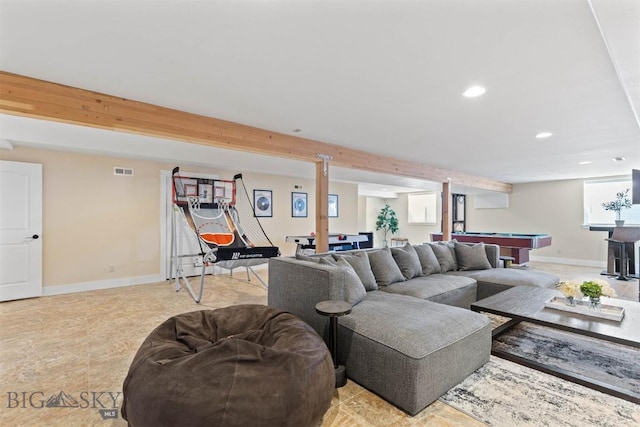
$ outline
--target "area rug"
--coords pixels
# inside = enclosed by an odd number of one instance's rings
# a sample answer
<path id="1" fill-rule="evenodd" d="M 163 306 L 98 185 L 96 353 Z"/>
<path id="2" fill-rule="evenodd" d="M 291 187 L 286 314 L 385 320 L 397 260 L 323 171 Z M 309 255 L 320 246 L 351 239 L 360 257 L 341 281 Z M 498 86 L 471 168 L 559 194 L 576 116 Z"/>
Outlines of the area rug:
<path id="1" fill-rule="evenodd" d="M 600 340 L 555 329 L 526 323 L 520 323 L 493 342 L 493 348 L 500 350 L 544 364 L 569 371 L 599 381 L 609 384 L 640 394 L 640 349 Z"/>
<path id="2" fill-rule="evenodd" d="M 639 426 L 640 422 L 640 406 L 552 376 L 496 357 L 491 356 L 490 361 L 439 399 L 441 401 L 465 413 L 490 426 L 501 427 L 540 426 L 558 427 L 562 426 L 581 427 L 589 426 L 608 427 Z"/>

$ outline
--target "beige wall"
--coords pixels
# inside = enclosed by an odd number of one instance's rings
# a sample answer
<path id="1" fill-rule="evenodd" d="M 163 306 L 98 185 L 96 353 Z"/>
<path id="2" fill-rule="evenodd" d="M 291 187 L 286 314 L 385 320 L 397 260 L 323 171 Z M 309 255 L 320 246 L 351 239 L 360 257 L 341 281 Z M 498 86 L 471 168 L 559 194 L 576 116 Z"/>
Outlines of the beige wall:
<path id="1" fill-rule="evenodd" d="M 280 247 L 281 253 L 286 256 L 295 254 L 296 244 L 285 242 L 286 236 L 293 235 L 308 235 L 315 230 L 315 181 L 288 177 L 249 173 L 243 173 L 243 180 L 252 198 L 253 189 L 273 190 L 273 218 L 259 218 L 265 231 L 275 245 Z M 338 218 L 329 218 L 329 232 L 334 233 L 356 234 L 360 231 L 358 227 L 358 189 L 356 184 L 329 181 L 329 194 L 338 194 Z M 295 192 L 307 192 L 308 210 L 308 218 L 291 218 L 291 193 Z M 230 173 L 220 178 L 229 179 L 236 173 Z M 302 189 L 295 189 L 295 185 L 302 186 Z"/>
<path id="2" fill-rule="evenodd" d="M 583 180 L 566 180 L 514 185 L 513 193 L 509 197 L 509 207 L 500 209 L 475 209 L 475 196 L 467 196 L 466 218 L 468 231 L 512 232 L 521 233 L 546 233 L 552 236 L 552 246 L 532 251 L 530 256 L 544 261 L 605 267 L 608 246 L 604 240 L 607 236 L 607 232 L 593 232 L 583 227 Z M 371 229 L 375 229 L 375 215 L 386 202 L 395 210 L 399 221 L 399 233 L 395 236 L 408 238 L 412 244 L 430 241 L 430 233 L 440 232 L 441 210 L 441 200 L 437 199 L 438 223 L 434 225 L 421 225 L 407 224 L 407 198 L 405 193 L 394 199 L 366 198 L 366 213 Z M 376 242 L 378 246 L 382 244 L 382 233 L 376 232 Z"/>
<path id="3" fill-rule="evenodd" d="M 138 160 L 32 148 L 18 146 L 12 151 L 0 151 L 0 158 L 6 160 L 41 163 L 43 167 L 43 286 L 50 286 L 156 275 L 160 274 L 161 240 L 160 207 L 160 174 L 162 170 L 171 170 L 174 165 Z M 552 234 L 553 246 L 531 252 L 533 256 L 553 261 L 603 266 L 606 259 L 606 233 L 589 231 L 582 228 L 583 215 L 582 180 L 516 184 L 507 209 L 475 209 L 473 196 L 468 197 L 466 230 Z M 253 188 L 273 190 L 274 217 L 261 219 L 261 223 L 274 244 L 280 247 L 283 255 L 293 255 L 296 245 L 284 242 L 287 235 L 306 235 L 315 229 L 315 181 L 262 174 L 244 173 L 244 180 L 251 197 Z M 397 200 L 358 196 L 357 185 L 331 181 L 329 192 L 339 195 L 339 217 L 329 219 L 330 232 L 355 233 L 362 231 L 375 231 L 375 217 L 386 202 L 396 211 L 399 221 L 399 237 L 406 237 L 414 244 L 430 240 L 429 234 L 440 230 L 440 224 L 431 226 L 407 224 L 407 195 L 400 194 Z M 291 191 L 308 192 L 309 218 L 291 218 Z M 219 175 L 221 179 L 232 179 L 236 171 L 183 166 L 181 170 Z M 134 177 L 118 177 L 113 175 L 113 166 L 133 167 L 135 172 Z M 382 233 L 376 231 L 374 245 L 382 246 Z M 296 190 L 293 185 L 302 185 L 302 190 Z M 109 271 L 112 264 L 115 272 Z"/>
<path id="4" fill-rule="evenodd" d="M 513 192 L 509 197 L 509 207 L 502 209 L 475 209 L 475 197 L 467 196 L 467 230 L 472 231 L 514 232 L 521 233 L 544 233 L 552 235 L 552 246 L 532 251 L 531 256 L 563 263 L 576 263 L 603 267 L 606 263 L 607 244 L 604 240 L 607 236 L 607 232 L 594 232 L 583 228 L 583 180 L 566 180 L 513 185 Z"/>
<path id="5" fill-rule="evenodd" d="M 159 275 L 161 262 L 160 175 L 162 170 L 171 170 L 175 165 L 156 162 L 16 146 L 13 151 L 0 151 L 0 159 L 43 164 L 43 286 L 71 285 L 80 283 Z M 296 245 L 284 242 L 286 235 L 307 234 L 315 229 L 315 183 L 311 181 L 262 174 L 242 173 L 251 198 L 254 188 L 273 190 L 274 217 L 261 219 L 263 227 L 274 243 L 280 247 L 283 255 L 292 255 Z M 330 232 L 358 233 L 358 208 L 357 185 L 331 182 L 329 187 L 330 193 L 339 195 L 339 217 L 329 219 Z M 291 218 L 291 192 L 296 184 L 304 186 L 301 191 L 308 192 L 309 218 Z M 218 175 L 222 179 L 232 179 L 235 173 L 242 172 L 198 167 L 182 166 L 180 170 Z M 114 166 L 134 168 L 134 177 L 120 177 L 113 174 Z M 116 271 L 110 272 L 111 264 Z"/>

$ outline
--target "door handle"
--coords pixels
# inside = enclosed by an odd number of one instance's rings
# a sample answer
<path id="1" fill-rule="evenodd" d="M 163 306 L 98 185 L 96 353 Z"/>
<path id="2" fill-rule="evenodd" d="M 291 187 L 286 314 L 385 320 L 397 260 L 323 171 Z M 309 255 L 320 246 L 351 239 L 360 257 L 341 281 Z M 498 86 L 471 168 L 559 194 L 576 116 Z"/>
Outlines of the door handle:
<path id="1" fill-rule="evenodd" d="M 32 239 L 37 240 L 39 237 L 39 235 L 35 234 L 32 236 L 31 237 Z"/>

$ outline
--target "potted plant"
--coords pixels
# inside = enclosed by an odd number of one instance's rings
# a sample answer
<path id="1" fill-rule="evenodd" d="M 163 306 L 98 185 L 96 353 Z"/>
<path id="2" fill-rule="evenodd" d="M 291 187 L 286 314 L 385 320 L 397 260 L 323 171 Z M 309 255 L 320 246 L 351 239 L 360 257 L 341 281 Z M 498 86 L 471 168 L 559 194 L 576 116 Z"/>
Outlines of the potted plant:
<path id="1" fill-rule="evenodd" d="M 616 193 L 616 199 L 612 201 L 606 203 L 602 203 L 602 207 L 607 211 L 615 211 L 617 219 L 615 220 L 616 226 L 621 226 L 624 224 L 624 220 L 621 220 L 620 217 L 622 209 L 628 208 L 632 208 L 632 202 L 629 197 L 628 198 L 630 189 L 628 187 L 625 191 Z"/>
<path id="2" fill-rule="evenodd" d="M 610 286 L 608 282 L 601 280 L 593 280 L 589 281 L 584 281 L 580 286 L 580 290 L 583 295 L 589 297 L 590 301 L 590 308 L 598 308 L 600 304 L 600 296 L 612 297 L 616 297 L 616 293 L 614 289 Z"/>
<path id="3" fill-rule="evenodd" d="M 387 203 L 380 211 L 377 217 L 376 226 L 376 230 L 383 230 L 384 234 L 384 246 L 387 246 L 387 233 L 390 232 L 395 235 L 398 231 L 398 222 L 395 211 L 390 207 Z"/>

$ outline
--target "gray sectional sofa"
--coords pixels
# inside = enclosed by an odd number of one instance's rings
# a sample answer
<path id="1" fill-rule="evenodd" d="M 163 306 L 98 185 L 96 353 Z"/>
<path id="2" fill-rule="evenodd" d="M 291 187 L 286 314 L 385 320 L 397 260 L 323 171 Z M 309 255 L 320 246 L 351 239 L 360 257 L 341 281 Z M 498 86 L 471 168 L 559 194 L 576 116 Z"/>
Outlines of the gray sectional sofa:
<path id="1" fill-rule="evenodd" d="M 494 245 L 440 242 L 413 246 L 408 244 L 403 247 L 350 251 L 303 256 L 271 258 L 269 265 L 268 305 L 290 312 L 304 320 L 325 338 L 328 332 L 328 320 L 315 312 L 315 304 L 327 300 L 344 300 L 353 305 L 351 313 L 339 319 L 338 348 L 339 363 L 345 365 L 348 377 L 412 415 L 419 412 L 488 361 L 491 347 L 491 324 L 486 316 L 468 310 L 471 303 L 514 286 L 530 286 L 553 287 L 559 282 L 557 276 L 531 270 L 500 268 L 499 247 Z"/>

